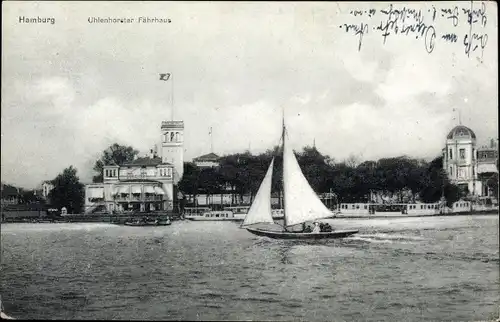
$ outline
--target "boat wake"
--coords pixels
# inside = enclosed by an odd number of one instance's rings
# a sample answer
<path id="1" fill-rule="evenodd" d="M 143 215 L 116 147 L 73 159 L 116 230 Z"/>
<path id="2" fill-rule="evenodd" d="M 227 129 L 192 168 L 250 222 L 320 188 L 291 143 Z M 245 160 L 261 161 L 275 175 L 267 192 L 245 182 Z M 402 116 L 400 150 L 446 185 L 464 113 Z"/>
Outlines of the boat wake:
<path id="1" fill-rule="evenodd" d="M 418 236 L 402 235 L 394 234 L 380 233 L 375 234 L 359 234 L 352 236 L 346 238 L 345 240 L 356 240 L 368 242 L 373 243 L 401 243 L 410 244 L 425 240 L 425 238 Z"/>

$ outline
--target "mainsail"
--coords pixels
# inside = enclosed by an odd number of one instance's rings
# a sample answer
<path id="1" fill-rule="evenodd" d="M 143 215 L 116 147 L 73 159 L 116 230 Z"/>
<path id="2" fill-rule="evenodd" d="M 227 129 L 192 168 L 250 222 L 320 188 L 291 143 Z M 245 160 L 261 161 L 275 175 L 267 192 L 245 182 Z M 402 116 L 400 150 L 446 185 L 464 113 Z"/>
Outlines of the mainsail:
<path id="1" fill-rule="evenodd" d="M 333 214 L 323 203 L 309 184 L 302 172 L 293 151 L 287 141 L 287 136 L 284 132 L 283 143 L 284 147 L 283 158 L 283 174 L 285 207 L 284 207 L 286 222 L 286 226 L 291 226 L 305 222 L 328 217 L 333 216 Z"/>
<path id="2" fill-rule="evenodd" d="M 274 158 L 273 158 L 264 179 L 261 184 L 254 200 L 250 208 L 248 213 L 245 218 L 242 226 L 245 226 L 260 223 L 274 223 L 272 216 L 271 209 L 271 193 L 272 177 Z"/>

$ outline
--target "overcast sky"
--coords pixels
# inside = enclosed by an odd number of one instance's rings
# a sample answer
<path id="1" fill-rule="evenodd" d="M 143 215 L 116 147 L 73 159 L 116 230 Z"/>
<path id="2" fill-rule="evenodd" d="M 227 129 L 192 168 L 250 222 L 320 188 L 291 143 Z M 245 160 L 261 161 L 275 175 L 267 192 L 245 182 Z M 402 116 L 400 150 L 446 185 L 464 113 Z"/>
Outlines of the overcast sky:
<path id="1" fill-rule="evenodd" d="M 432 54 L 426 51 L 424 37 L 390 35 L 384 44 L 380 31 L 372 29 L 387 19 L 378 10 L 388 8 L 388 4 L 310 3 L 215 3 L 55 2 L 30 3 L 2 2 L 2 64 L 1 171 L 2 181 L 29 188 L 54 177 L 67 166 L 75 165 L 83 182 L 90 182 L 92 166 L 101 151 L 114 142 L 133 146 L 144 153 L 160 140 L 160 121 L 170 119 L 171 83 L 158 81 L 158 73 L 169 72 L 174 74 L 174 118 L 185 122 L 185 160 L 210 152 L 209 128 L 213 127 L 214 152 L 221 155 L 249 150 L 257 154 L 275 145 L 279 140 L 282 111 L 284 107 L 291 141 L 296 149 L 315 143 L 320 151 L 340 161 L 353 153 L 363 160 L 402 155 L 431 158 L 440 154 L 446 135 L 458 122 L 457 111 L 461 111 L 462 123 L 475 131 L 480 144 L 497 135 L 498 121 L 497 31 L 496 3 L 490 2 L 486 7 L 486 25 L 475 24 L 473 32 L 489 37 L 483 52 L 480 47 L 468 57 L 464 51 L 463 37 L 470 30 L 461 8 L 470 8 L 470 2 L 459 2 L 458 25 L 438 14 L 444 3 L 435 4 L 438 11 L 437 19 L 432 23 L 432 4 L 414 3 L 410 7 L 422 10 L 425 22 L 433 25 L 436 35 Z M 139 16 L 170 18 L 172 23 L 127 24 L 89 23 L 88 17 L 134 18 L 136 22 Z M 369 25 L 358 51 L 360 35 L 345 31 L 344 23 Z M 19 22 L 19 17 L 55 17 L 55 24 L 28 24 Z M 373 17 L 351 15 L 350 10 L 377 9 Z M 446 43 L 440 36 L 452 32 L 458 35 L 457 43 Z M 481 2 L 474 2 L 474 8 L 481 8 Z"/>

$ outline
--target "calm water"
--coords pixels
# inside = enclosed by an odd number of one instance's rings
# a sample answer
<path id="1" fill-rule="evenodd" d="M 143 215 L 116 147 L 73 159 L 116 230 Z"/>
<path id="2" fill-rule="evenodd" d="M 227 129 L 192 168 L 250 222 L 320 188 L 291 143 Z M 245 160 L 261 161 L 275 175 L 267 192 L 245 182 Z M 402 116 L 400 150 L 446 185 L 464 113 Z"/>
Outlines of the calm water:
<path id="1" fill-rule="evenodd" d="M 2 250 L 1 293 L 6 312 L 15 318 L 34 319 L 121 319 L 246 320 L 395 321 L 437 320 L 442 321 L 484 320 L 498 318 L 499 288 L 499 253 L 498 234 L 499 216 L 476 216 L 356 220 L 340 219 L 331 221 L 338 228 L 360 228 L 360 235 L 345 240 L 308 242 L 278 241 L 254 236 L 230 222 L 175 222 L 169 227 L 130 227 L 101 224 L 5 224 L 1 227 Z"/>

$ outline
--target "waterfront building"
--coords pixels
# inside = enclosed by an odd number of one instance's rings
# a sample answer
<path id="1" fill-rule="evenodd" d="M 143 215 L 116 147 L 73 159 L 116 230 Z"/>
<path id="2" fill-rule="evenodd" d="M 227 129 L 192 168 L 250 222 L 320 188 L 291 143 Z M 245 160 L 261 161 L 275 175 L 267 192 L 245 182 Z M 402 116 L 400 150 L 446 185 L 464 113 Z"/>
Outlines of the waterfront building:
<path id="1" fill-rule="evenodd" d="M 183 121 L 163 121 L 161 125 L 161 157 L 155 149 L 151 149 L 148 156 L 137 158 L 131 162 L 120 165 L 108 165 L 103 167 L 103 183 L 93 183 L 85 186 L 85 208 L 87 213 L 102 211 L 113 212 L 132 211 L 136 212 L 167 211 L 173 210 L 175 185 L 180 181 L 183 175 L 184 162 L 183 157 L 183 139 L 184 125 Z"/>
<path id="2" fill-rule="evenodd" d="M 214 167 L 218 167 L 219 165 L 219 159 L 220 159 L 218 155 L 214 153 L 210 153 L 195 158 L 193 159 L 193 163 L 198 167 L 203 168 Z"/>
<path id="3" fill-rule="evenodd" d="M 51 182 L 47 181 L 44 181 L 42 184 L 41 191 L 43 199 L 47 201 L 49 198 L 49 194 L 52 190 L 54 187 L 54 186 Z"/>
<path id="4" fill-rule="evenodd" d="M 15 205 L 19 204 L 20 200 L 20 194 L 19 189 L 13 186 L 7 184 L 1 183 L 0 190 L 1 188 L 1 204 L 2 206 L 7 205 Z"/>
<path id="5" fill-rule="evenodd" d="M 443 155 L 443 167 L 447 174 L 451 182 L 455 184 L 472 196 L 481 197 L 486 197 L 491 195 L 491 190 L 487 185 L 485 179 L 485 174 L 492 173 L 497 173 L 498 147 L 494 144 L 494 140 L 491 141 L 490 147 L 483 147 L 477 148 L 477 141 L 476 134 L 469 128 L 463 125 L 458 125 L 453 128 L 447 136 L 445 146 L 442 151 Z"/>
<path id="6" fill-rule="evenodd" d="M 493 188 L 488 185 L 487 182 L 498 173 L 498 144 L 493 138 L 490 142 L 489 146 L 482 146 L 477 149 L 477 169 L 478 177 L 479 181 L 483 183 L 481 186 L 481 197 L 494 197 L 495 195 L 494 191 L 492 191 Z"/>

